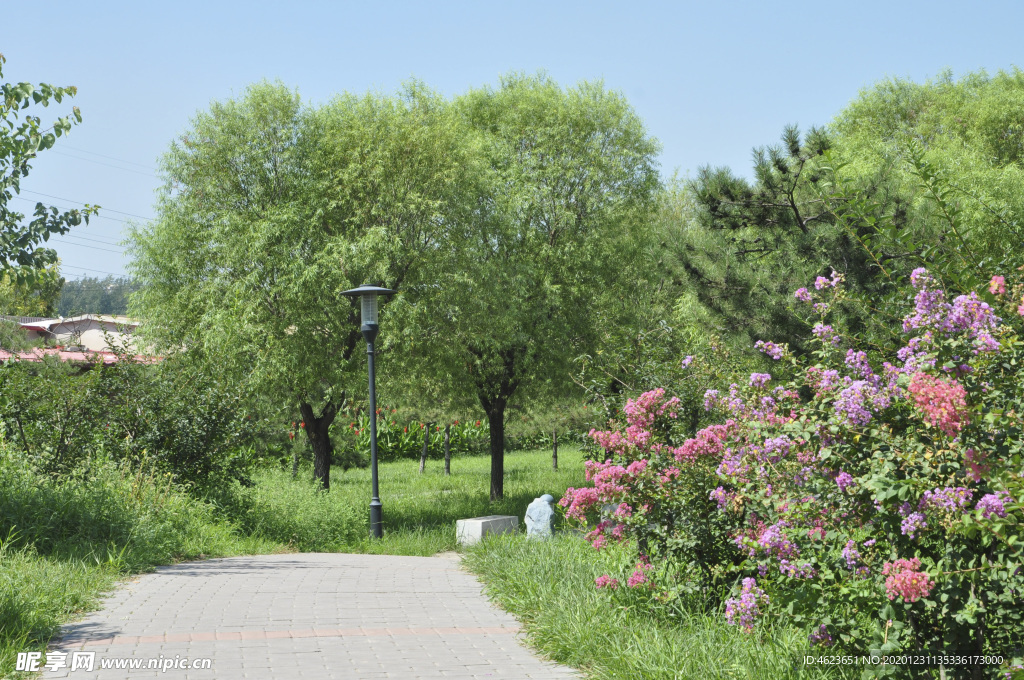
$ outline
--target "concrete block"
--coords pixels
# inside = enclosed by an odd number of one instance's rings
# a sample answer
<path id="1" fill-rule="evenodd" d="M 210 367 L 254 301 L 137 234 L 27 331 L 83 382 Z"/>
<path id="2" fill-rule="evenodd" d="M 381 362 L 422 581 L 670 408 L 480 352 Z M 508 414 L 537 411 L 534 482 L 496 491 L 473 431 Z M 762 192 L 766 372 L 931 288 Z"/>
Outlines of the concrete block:
<path id="1" fill-rule="evenodd" d="M 491 534 L 501 534 L 515 531 L 518 527 L 518 517 L 514 516 L 493 515 L 482 517 L 457 520 L 456 525 L 457 540 L 460 545 L 471 545 L 477 543 L 485 536 Z"/>

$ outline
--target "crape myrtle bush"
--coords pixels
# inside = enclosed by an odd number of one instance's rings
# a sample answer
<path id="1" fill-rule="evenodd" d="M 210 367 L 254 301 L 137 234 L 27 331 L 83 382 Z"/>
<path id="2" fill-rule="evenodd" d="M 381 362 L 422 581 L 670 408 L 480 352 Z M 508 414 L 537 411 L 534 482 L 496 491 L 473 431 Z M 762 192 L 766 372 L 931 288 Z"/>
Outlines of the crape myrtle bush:
<path id="1" fill-rule="evenodd" d="M 828 325 L 830 311 L 845 298 L 841 275 L 817 279 L 814 290 L 798 289 L 795 301 L 818 319 L 811 334 L 816 351 L 806 360 L 793 359 L 786 347 L 760 341 L 759 348 L 796 378 L 779 385 L 770 373 L 755 373 L 726 392 L 707 391 L 705 406 L 721 420 L 689 438 L 678 437 L 678 400 L 658 388 L 626 403 L 624 424 L 590 434 L 607 452 L 607 461 L 587 464 L 587 478 L 594 486 L 569 490 L 560 502 L 568 518 L 586 522 L 605 509 L 589 537 L 598 549 L 609 540 L 634 539 L 640 556 L 632 575 L 605 575 L 596 587 L 627 592 L 631 588 L 663 602 L 698 588 L 708 602 L 717 598 L 729 622 L 754 632 L 761 617 L 778 616 L 806 630 L 809 644 L 829 651 L 934 652 L 1002 655 L 1008 664 L 1019 664 L 1024 637 L 1024 539 L 1022 535 L 1024 386 L 1020 370 L 1024 360 L 1022 285 L 1010 286 L 1002 276 L 993 277 L 985 301 L 975 292 L 951 300 L 925 269 L 912 274 L 912 305 L 899 324 L 900 345 L 876 350 L 871 357 Z M 890 667 L 869 671 L 882 675 L 911 671 Z M 963 671 L 979 677 L 981 666 Z"/>
<path id="2" fill-rule="evenodd" d="M 193 370 L 169 362 L 159 365 L 144 365 L 122 351 L 117 364 L 86 367 L 61 362 L 50 356 L 44 362 L 0 362 L 0 424 L 10 445 L 19 448 L 42 473 L 64 475 L 98 457 L 139 465 L 143 464 L 173 475 L 175 481 L 200 496 L 226 485 L 230 480 L 246 480 L 250 462 L 248 444 L 256 433 L 251 418 L 245 414 L 241 397 Z"/>

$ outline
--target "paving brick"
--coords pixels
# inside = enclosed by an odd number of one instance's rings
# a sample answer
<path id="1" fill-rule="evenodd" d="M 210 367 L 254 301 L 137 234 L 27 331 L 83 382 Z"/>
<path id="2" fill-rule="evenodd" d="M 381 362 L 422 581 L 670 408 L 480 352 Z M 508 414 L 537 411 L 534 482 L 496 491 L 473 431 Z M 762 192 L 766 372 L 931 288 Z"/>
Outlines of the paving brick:
<path id="1" fill-rule="evenodd" d="M 416 557 L 304 553 L 218 559 L 169 566 L 129 580 L 105 599 L 103 609 L 65 628 L 53 650 L 96 652 L 96 671 L 45 671 L 42 677 L 80 680 L 137 679 L 145 678 L 223 680 L 254 678 L 344 679 L 399 678 L 406 680 L 448 678 L 511 680 L 530 678 L 560 680 L 577 677 L 571 669 L 541 660 L 520 644 L 518 621 L 486 601 L 478 581 L 449 557 Z M 211 669 L 171 669 L 165 672 L 144 668 L 148 659 L 212 659 Z M 143 669 L 100 669 L 101 659 L 142 659 Z"/>

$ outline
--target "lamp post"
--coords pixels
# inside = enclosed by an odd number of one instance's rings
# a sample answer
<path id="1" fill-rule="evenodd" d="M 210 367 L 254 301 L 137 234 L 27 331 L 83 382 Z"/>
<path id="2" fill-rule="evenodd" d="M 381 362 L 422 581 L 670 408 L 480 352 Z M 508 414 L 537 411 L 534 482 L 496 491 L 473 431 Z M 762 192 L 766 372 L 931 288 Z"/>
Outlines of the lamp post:
<path id="1" fill-rule="evenodd" d="M 372 494 L 370 505 L 370 529 L 372 538 L 381 538 L 383 534 L 382 505 L 379 496 L 377 454 L 377 441 L 375 379 L 375 363 L 374 344 L 379 331 L 378 320 L 378 295 L 391 295 L 397 291 L 368 284 L 364 284 L 357 288 L 345 291 L 341 295 L 354 298 L 359 296 L 361 304 L 361 324 L 360 329 L 367 345 L 369 382 L 371 466 Z"/>

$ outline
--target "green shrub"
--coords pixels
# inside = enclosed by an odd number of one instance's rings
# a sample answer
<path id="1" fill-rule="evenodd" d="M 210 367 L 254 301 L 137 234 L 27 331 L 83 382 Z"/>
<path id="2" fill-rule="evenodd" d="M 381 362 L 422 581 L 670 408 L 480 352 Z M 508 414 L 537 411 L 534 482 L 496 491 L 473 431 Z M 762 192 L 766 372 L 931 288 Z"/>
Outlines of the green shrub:
<path id="1" fill-rule="evenodd" d="M 225 509 L 243 531 L 252 535 L 287 544 L 300 551 L 339 551 L 357 542 L 367 532 L 367 520 L 358 518 L 355 510 L 335 494 L 325 492 L 313 481 L 304 476 L 294 480 L 274 471 L 262 471 L 254 474 L 255 485 L 249 486 L 236 485 L 229 500 L 225 503 Z"/>
<path id="2" fill-rule="evenodd" d="M 17 446 L 41 471 L 59 476 L 70 473 L 97 450 L 115 460 L 152 467 L 172 474 L 175 480 L 200 496 L 235 479 L 244 480 L 252 458 L 246 445 L 255 436 L 255 429 L 244 413 L 240 396 L 201 375 L 170 362 L 155 366 L 139 364 L 122 352 L 117 364 L 87 368 L 49 358 L 42 363 L 8 362 L 0 364 L 0 426 L 12 446 Z"/>

